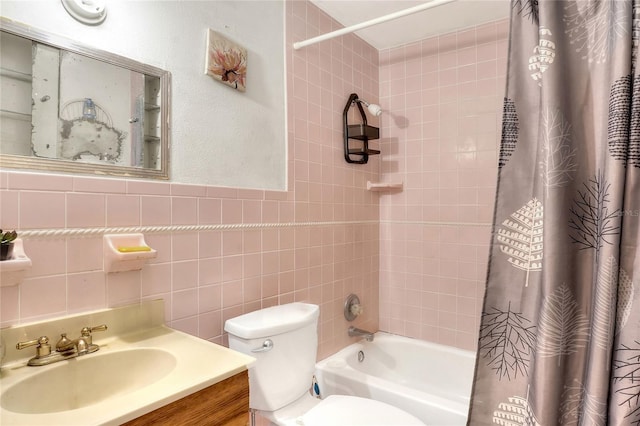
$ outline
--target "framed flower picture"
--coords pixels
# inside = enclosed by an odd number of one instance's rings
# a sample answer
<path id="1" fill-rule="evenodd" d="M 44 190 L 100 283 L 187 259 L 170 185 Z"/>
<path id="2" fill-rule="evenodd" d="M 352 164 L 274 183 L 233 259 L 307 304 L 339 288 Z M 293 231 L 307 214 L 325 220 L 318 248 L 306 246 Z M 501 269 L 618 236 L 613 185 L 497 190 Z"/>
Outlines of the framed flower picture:
<path id="1" fill-rule="evenodd" d="M 237 90 L 244 92 L 246 88 L 247 54 L 247 50 L 214 31 L 209 29 L 207 34 L 206 73 L 216 80 L 221 82 Z"/>

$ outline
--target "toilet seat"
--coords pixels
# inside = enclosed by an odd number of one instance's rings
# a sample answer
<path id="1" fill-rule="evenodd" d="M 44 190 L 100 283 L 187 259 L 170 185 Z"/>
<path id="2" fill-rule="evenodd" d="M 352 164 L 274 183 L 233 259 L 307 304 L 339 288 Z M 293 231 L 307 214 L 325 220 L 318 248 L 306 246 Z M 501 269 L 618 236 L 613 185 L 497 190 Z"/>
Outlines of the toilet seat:
<path id="1" fill-rule="evenodd" d="M 352 396 L 332 395 L 326 398 L 298 419 L 297 424 L 304 426 L 377 426 L 424 426 L 424 423 L 412 415 L 394 406 L 375 400 Z"/>

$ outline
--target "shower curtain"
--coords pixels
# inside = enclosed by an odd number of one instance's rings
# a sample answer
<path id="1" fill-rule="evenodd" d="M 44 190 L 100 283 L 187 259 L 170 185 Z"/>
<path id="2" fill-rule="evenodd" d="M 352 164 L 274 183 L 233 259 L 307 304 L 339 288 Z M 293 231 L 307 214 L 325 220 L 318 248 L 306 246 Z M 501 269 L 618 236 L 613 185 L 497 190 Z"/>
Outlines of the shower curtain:
<path id="1" fill-rule="evenodd" d="M 640 425 L 640 254 L 638 250 L 640 209 L 640 77 L 639 70 L 640 0 L 512 0 L 509 58 L 499 164 L 498 185 L 485 299 L 480 329 L 475 377 L 468 423 L 472 425 Z"/>

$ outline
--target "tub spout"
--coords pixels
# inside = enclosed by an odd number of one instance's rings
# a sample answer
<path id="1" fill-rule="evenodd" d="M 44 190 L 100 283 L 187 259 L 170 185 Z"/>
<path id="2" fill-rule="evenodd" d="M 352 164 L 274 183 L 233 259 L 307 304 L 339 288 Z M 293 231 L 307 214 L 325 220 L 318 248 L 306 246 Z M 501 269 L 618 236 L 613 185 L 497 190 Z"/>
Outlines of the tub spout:
<path id="1" fill-rule="evenodd" d="M 374 340 L 374 334 L 368 331 L 364 330 L 351 326 L 350 326 L 348 330 L 348 335 L 351 337 L 364 337 L 366 341 L 371 342 Z"/>

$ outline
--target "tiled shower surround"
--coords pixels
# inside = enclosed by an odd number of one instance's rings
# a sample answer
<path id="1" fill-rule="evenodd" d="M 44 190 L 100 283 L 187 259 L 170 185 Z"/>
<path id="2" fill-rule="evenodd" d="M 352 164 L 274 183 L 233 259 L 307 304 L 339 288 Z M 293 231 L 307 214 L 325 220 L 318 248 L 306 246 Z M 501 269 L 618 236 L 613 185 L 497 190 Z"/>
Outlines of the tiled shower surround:
<path id="1" fill-rule="evenodd" d="M 280 192 L 122 179 L 7 171 L 0 171 L 0 227 L 7 229 L 73 231 L 73 236 L 26 237 L 24 250 L 34 263 L 22 285 L 0 289 L 0 326 L 4 326 L 157 298 L 164 298 L 169 326 L 224 345 L 223 323 L 228 318 L 263 307 L 295 301 L 305 301 L 321 305 L 319 359 L 351 343 L 341 308 L 348 293 L 358 293 L 366 311 L 354 324 L 365 329 L 384 330 L 470 348 L 475 336 L 491 210 L 502 80 L 498 71 L 504 67 L 504 24 L 492 24 L 471 30 L 473 37 L 461 33 L 438 38 L 380 53 L 352 34 L 293 52 L 291 43 L 336 29 L 341 26 L 307 1 L 287 2 L 288 190 Z M 342 111 L 349 94 L 354 92 L 387 110 L 381 121 L 370 119 L 370 124 L 381 127 L 381 156 L 372 157 L 368 165 L 348 165 L 342 151 Z M 158 251 L 158 256 L 140 271 L 107 274 L 103 273 L 102 231 L 157 226 L 145 234 L 146 242 Z M 367 181 L 404 180 L 404 192 L 391 194 L 366 191 Z M 452 222 L 471 222 L 478 226 L 453 226 Z"/>
<path id="2" fill-rule="evenodd" d="M 380 328 L 390 332 L 459 347 L 475 350 L 483 296 L 496 185 L 497 157 L 506 66 L 508 21 L 500 21 L 466 29 L 380 52 L 380 101 L 388 113 L 382 116 L 382 151 L 381 176 L 386 182 L 404 181 L 404 190 L 380 196 Z"/>

